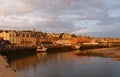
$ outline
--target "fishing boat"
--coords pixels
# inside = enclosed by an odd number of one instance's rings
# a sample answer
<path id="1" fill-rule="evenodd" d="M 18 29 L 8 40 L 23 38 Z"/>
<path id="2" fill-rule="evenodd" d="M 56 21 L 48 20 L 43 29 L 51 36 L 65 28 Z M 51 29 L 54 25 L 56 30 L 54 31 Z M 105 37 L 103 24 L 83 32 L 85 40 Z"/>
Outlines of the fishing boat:
<path id="1" fill-rule="evenodd" d="M 46 52 L 47 50 L 47 48 L 42 45 L 38 45 L 36 49 L 37 52 Z"/>

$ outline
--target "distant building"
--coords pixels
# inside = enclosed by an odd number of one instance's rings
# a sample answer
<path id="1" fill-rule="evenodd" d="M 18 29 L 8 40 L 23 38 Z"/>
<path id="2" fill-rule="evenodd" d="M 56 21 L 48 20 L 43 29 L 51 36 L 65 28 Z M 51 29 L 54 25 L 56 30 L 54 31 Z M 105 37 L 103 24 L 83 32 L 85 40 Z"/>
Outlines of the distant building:
<path id="1" fill-rule="evenodd" d="M 19 32 L 16 32 L 16 39 L 15 43 L 18 45 L 23 46 L 36 46 L 36 38 L 34 33 L 32 32 L 28 32 L 30 31 L 26 32 L 28 31 L 23 31 Z"/>
<path id="2" fill-rule="evenodd" d="M 63 32 L 60 36 L 61 39 L 66 40 L 71 40 L 72 39 L 72 35 L 67 33 L 66 31 L 64 34 Z"/>
<path id="3" fill-rule="evenodd" d="M 34 32 L 30 31 L 3 31 L 1 32 L 0 33 L 0 37 L 1 37 L 5 40 L 7 40 L 11 42 L 13 44 L 20 46 L 36 46 L 36 40 Z"/>
<path id="4" fill-rule="evenodd" d="M 120 43 L 120 38 L 95 38 L 95 41 L 99 43 Z"/>
<path id="5" fill-rule="evenodd" d="M 16 37 L 16 33 L 13 31 L 4 31 L 0 32 L 0 38 L 1 36 L 4 40 L 8 40 L 12 43 L 14 43 L 15 37 Z"/>

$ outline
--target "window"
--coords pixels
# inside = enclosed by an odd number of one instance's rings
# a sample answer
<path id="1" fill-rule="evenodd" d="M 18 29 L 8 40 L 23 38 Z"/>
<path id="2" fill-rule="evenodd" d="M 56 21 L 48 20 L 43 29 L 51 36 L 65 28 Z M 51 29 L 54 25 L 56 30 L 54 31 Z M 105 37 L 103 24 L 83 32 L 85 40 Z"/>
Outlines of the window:
<path id="1" fill-rule="evenodd" d="M 23 35 L 22 33 L 22 37 L 25 37 L 24 33 Z"/>
<path id="2" fill-rule="evenodd" d="M 27 37 L 29 37 L 29 34 L 27 34 Z"/>

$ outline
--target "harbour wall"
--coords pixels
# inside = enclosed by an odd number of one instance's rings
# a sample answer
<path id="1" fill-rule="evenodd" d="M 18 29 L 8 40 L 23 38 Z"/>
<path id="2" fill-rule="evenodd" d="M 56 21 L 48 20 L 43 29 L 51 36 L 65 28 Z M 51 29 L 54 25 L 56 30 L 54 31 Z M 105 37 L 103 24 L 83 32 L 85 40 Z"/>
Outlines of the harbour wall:
<path id="1" fill-rule="evenodd" d="M 1 55 L 0 57 L 0 77 L 18 77 L 16 73 L 15 72 L 15 71 L 5 60 Z"/>
<path id="2" fill-rule="evenodd" d="M 18 48 L 12 47 L 14 48 L 1 48 L 0 50 L 0 54 L 3 55 L 8 56 L 8 57 L 12 55 L 25 54 L 32 53 L 36 53 L 36 48 L 34 47 L 30 47 Z M 46 47 L 48 48 L 46 52 L 50 53 L 55 52 L 61 52 L 70 51 L 74 50 L 72 46 L 59 45 L 53 46 L 54 45 Z M 79 50 L 86 50 L 91 49 L 104 48 L 117 47 L 119 47 L 120 45 L 114 44 L 115 45 L 111 45 L 107 44 L 108 45 L 103 44 L 99 44 L 97 45 L 81 45 Z"/>

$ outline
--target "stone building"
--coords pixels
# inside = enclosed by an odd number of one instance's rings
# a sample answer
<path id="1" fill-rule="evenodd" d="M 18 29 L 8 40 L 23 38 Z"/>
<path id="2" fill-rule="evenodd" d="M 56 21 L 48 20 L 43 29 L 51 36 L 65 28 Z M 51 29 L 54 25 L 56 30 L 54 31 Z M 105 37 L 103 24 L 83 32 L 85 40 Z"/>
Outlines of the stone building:
<path id="1" fill-rule="evenodd" d="M 11 31 L 1 31 L 0 33 L 0 37 L 1 37 L 5 40 L 7 40 L 11 42 L 13 44 L 19 46 L 36 46 L 36 40 L 35 33 L 31 31 L 13 31 L 9 30 Z"/>
<path id="2" fill-rule="evenodd" d="M 66 31 L 64 34 L 63 32 L 60 36 L 61 39 L 64 40 L 71 40 L 72 39 L 72 35 L 67 33 Z"/>

